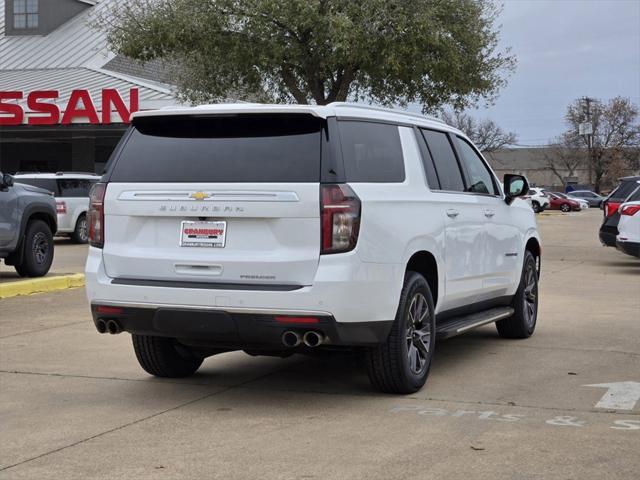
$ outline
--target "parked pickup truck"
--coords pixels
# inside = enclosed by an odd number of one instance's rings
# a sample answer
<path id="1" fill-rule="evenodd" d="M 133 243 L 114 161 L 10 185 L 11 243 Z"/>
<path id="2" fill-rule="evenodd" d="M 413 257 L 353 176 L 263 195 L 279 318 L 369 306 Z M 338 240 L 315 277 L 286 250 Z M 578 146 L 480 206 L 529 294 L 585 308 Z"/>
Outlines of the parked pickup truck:
<path id="1" fill-rule="evenodd" d="M 0 173 L 0 259 L 4 258 L 5 264 L 14 266 L 19 275 L 26 277 L 37 277 L 46 275 L 52 263 L 54 252 L 53 236 L 57 230 L 56 205 L 54 197 L 46 190 L 33 186 L 16 183 L 11 175 Z"/>

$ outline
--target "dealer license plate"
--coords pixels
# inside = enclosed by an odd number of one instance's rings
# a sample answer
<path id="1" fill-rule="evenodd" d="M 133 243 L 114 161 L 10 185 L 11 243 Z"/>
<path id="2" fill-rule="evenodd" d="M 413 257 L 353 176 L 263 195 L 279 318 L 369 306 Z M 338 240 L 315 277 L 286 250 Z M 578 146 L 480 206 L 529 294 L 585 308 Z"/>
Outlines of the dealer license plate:
<path id="1" fill-rule="evenodd" d="M 223 248 L 225 245 L 226 231 L 226 221 L 182 221 L 181 228 L 180 247 L 202 247 Z"/>

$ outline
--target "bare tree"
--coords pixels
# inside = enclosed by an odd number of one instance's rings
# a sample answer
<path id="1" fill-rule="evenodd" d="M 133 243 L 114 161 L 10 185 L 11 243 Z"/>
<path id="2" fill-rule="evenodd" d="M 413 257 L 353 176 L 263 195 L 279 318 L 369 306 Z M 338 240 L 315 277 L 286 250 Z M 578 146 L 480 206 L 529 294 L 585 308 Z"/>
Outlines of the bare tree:
<path id="1" fill-rule="evenodd" d="M 566 185 L 567 177 L 574 177 L 577 168 L 586 164 L 587 157 L 587 153 L 583 147 L 582 140 L 578 137 L 566 133 L 550 142 L 544 155 L 544 159 L 545 167 L 549 169 L 560 181 L 563 186 Z"/>
<path id="2" fill-rule="evenodd" d="M 640 142 L 640 126 L 637 122 L 638 116 L 638 106 L 632 103 L 629 98 L 615 97 L 607 102 L 597 101 L 587 102 L 583 99 L 578 99 L 568 106 L 565 118 L 569 129 L 565 135 L 582 141 L 582 146 L 589 150 L 588 161 L 589 167 L 593 177 L 594 189 L 599 192 L 603 178 L 608 176 L 613 177 L 626 167 L 631 169 L 638 161 Z M 589 148 L 588 137 L 579 135 L 579 124 L 591 120 L 593 130 L 591 148 Z"/>
<path id="3" fill-rule="evenodd" d="M 512 132 L 506 132 L 492 120 L 488 119 L 477 119 L 469 115 L 462 112 L 457 112 L 453 113 L 447 112 L 443 112 L 442 119 L 448 124 L 457 128 L 466 134 L 481 151 L 492 151 L 517 143 L 517 135 Z"/>

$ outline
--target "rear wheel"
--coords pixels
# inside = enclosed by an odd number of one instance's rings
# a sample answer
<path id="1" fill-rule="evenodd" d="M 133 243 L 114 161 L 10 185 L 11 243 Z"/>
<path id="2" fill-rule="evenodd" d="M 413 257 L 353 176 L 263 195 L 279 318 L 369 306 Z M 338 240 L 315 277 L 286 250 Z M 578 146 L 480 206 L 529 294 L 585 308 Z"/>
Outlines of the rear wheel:
<path id="1" fill-rule="evenodd" d="M 435 344 L 435 319 L 433 298 L 428 283 L 422 275 L 414 272 L 406 273 L 399 306 L 392 329 L 385 343 L 368 351 L 366 360 L 368 376 L 375 387 L 384 392 L 393 393 L 412 393 L 418 391 L 425 383 L 429 373 Z"/>
<path id="2" fill-rule="evenodd" d="M 509 318 L 496 322 L 496 327 L 500 336 L 507 338 L 527 338 L 533 334 L 537 322 L 538 302 L 538 274 L 534 255 L 530 252 L 526 250 L 520 284 L 513 301 L 514 314 Z"/>
<path id="3" fill-rule="evenodd" d="M 72 243 L 83 244 L 88 243 L 88 225 L 86 216 L 87 215 L 83 214 L 78 218 L 74 231 L 71 236 Z"/>
<path id="4" fill-rule="evenodd" d="M 571 211 L 571 207 L 570 205 L 565 203 L 566 204 L 562 204 L 560 208 L 562 212 L 567 213 Z"/>
<path id="5" fill-rule="evenodd" d="M 41 220 L 33 220 L 28 223 L 25 234 L 23 247 L 22 263 L 14 266 L 19 276 L 28 277 L 37 277 L 44 276 L 49 270 L 53 260 L 54 250 L 53 236 L 50 228 L 48 224 Z"/>
<path id="6" fill-rule="evenodd" d="M 178 344 L 176 340 L 171 338 L 139 335 L 133 334 L 132 339 L 134 350 L 139 363 L 144 370 L 152 375 L 160 377 L 176 378 L 185 377 L 195 373 L 203 362 L 203 358 L 195 355 L 185 347 Z"/>

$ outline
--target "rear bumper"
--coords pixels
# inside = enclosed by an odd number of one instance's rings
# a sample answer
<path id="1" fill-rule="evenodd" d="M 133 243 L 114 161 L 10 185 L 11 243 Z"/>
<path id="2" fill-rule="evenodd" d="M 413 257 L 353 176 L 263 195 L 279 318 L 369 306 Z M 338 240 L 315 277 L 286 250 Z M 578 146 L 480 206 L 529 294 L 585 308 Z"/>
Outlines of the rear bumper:
<path id="1" fill-rule="evenodd" d="M 614 227 L 603 225 L 599 232 L 599 238 L 602 244 L 606 246 L 615 247 L 616 245 L 616 238 L 618 234 L 618 231 L 616 227 Z"/>
<path id="2" fill-rule="evenodd" d="M 616 240 L 616 248 L 622 252 L 640 258 L 640 243 L 638 242 L 624 241 Z"/>
<path id="3" fill-rule="evenodd" d="M 293 290 L 242 289 L 237 286 L 226 288 L 214 285 L 204 289 L 202 283 L 191 288 L 184 281 L 179 287 L 147 284 L 121 284 L 106 275 L 101 250 L 90 247 L 85 272 L 86 293 L 90 304 L 111 305 L 125 305 L 154 309 L 197 309 L 232 314 L 241 313 L 271 315 L 311 315 L 332 318 L 336 324 L 382 322 L 395 318 L 404 274 L 404 266 L 392 264 L 378 264 L 362 262 L 356 254 L 321 256 L 313 285 L 300 287 Z"/>
<path id="4" fill-rule="evenodd" d="M 190 309 L 170 306 L 158 307 L 144 307 L 120 306 L 121 312 L 115 313 L 113 307 L 106 313 L 98 313 L 96 304 L 92 304 L 91 308 L 94 323 L 97 329 L 100 321 L 116 320 L 121 330 L 134 334 L 176 338 L 180 341 L 231 349 L 283 349 L 282 336 L 287 331 L 294 331 L 302 335 L 308 331 L 321 332 L 326 339 L 324 344 L 339 346 L 366 346 L 375 345 L 385 341 L 391 328 L 393 321 L 386 321 L 355 323 L 337 323 L 332 316 L 317 316 L 317 324 L 297 323 L 295 317 L 291 323 L 282 323 L 277 320 L 275 315 L 197 308 Z"/>

